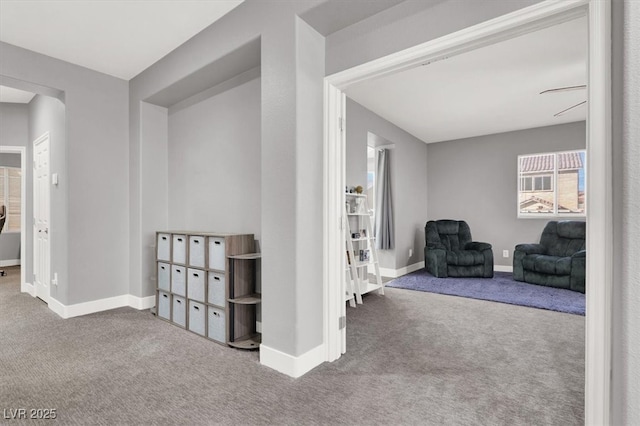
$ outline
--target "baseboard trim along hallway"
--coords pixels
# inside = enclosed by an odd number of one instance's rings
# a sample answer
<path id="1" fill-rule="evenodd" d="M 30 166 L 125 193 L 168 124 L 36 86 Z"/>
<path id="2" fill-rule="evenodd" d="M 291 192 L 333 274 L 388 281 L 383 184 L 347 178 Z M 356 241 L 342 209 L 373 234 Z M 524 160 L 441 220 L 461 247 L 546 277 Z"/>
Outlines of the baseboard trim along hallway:
<path id="1" fill-rule="evenodd" d="M 326 351 L 324 345 L 320 345 L 299 356 L 293 356 L 261 344 L 260 349 L 260 363 L 263 365 L 294 378 L 300 377 L 325 361 L 325 355 Z"/>
<path id="2" fill-rule="evenodd" d="M 65 305 L 54 298 L 50 296 L 48 305 L 50 309 L 64 319 L 81 316 L 103 311 L 124 307 L 128 306 L 138 310 L 142 310 L 149 309 L 155 305 L 155 296 L 139 297 L 129 294 L 118 296 L 70 305 Z M 27 291 L 26 292 L 34 296 L 33 292 Z"/>

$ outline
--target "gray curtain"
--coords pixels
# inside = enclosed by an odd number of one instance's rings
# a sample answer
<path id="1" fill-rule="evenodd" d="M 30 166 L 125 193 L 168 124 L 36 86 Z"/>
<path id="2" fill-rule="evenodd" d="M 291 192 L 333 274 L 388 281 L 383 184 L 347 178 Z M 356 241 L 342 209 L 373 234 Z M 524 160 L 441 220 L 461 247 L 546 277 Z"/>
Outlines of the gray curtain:
<path id="1" fill-rule="evenodd" d="M 394 248 L 395 233 L 394 231 L 392 201 L 390 171 L 390 163 L 389 159 L 390 153 L 388 149 L 383 149 L 378 152 L 378 157 L 376 175 L 376 199 L 375 222 L 376 248 L 385 250 Z"/>

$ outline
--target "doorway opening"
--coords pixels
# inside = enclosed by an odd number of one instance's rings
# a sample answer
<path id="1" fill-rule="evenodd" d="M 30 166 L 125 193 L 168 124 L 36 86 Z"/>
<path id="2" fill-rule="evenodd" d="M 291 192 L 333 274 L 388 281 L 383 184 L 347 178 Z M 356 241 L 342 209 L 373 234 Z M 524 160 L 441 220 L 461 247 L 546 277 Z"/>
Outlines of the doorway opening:
<path id="1" fill-rule="evenodd" d="M 587 231 L 587 249 L 589 256 L 586 273 L 587 314 L 586 323 L 585 423 L 609 423 L 610 365 L 611 337 L 610 333 L 612 273 L 612 214 L 611 185 L 612 179 L 611 160 L 610 44 L 610 4 L 604 2 L 583 0 L 563 3 L 547 1 L 440 38 L 424 44 L 325 78 L 325 180 L 324 184 L 325 220 L 324 258 L 325 314 L 325 339 L 328 361 L 335 360 L 346 352 L 345 327 L 340 328 L 341 319 L 345 314 L 343 273 L 345 260 L 343 254 L 344 229 L 341 208 L 344 204 L 345 170 L 345 135 L 342 130 L 346 111 L 344 90 L 352 84 L 399 71 L 491 44 L 495 42 L 573 19 L 587 14 L 589 22 L 588 73 L 587 90 L 588 105 L 587 126 L 587 163 L 591 166 L 587 184 L 591 191 L 586 204 L 591 217 Z"/>
<path id="2" fill-rule="evenodd" d="M 25 284 L 25 269 L 22 264 L 25 258 L 25 243 L 26 235 L 24 231 L 26 210 L 25 187 L 26 178 L 25 174 L 26 154 L 26 146 L 0 146 L 0 154 L 1 162 L 0 167 L 8 170 L 3 170 L 4 175 L 2 180 L 3 194 L 1 203 L 6 205 L 6 221 L 2 230 L 3 238 L 2 246 L 3 258 L 0 264 L 3 268 L 16 265 L 20 266 L 21 292 L 26 291 Z M 19 205 L 13 205 L 18 201 Z"/>

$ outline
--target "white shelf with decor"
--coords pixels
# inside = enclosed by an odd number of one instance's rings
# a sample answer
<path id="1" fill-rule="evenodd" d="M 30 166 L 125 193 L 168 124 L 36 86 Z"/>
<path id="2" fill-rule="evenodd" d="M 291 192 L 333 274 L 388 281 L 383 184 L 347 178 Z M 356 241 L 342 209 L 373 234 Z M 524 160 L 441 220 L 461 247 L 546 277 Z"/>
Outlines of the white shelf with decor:
<path id="1" fill-rule="evenodd" d="M 345 200 L 346 228 L 345 232 L 347 261 L 346 271 L 347 287 L 346 301 L 352 306 L 363 303 L 362 295 L 376 290 L 380 295 L 384 295 L 384 285 L 381 278 L 379 265 L 371 221 L 371 216 L 368 210 L 367 198 L 366 194 L 352 193 L 345 193 Z M 376 282 L 369 282 L 369 269 L 373 267 L 373 274 Z"/>
<path id="2" fill-rule="evenodd" d="M 158 317 L 216 342 L 246 349 L 257 349 L 258 345 L 249 344 L 245 346 L 233 343 L 239 337 L 236 330 L 244 331 L 238 324 L 235 304 L 259 304 L 259 295 L 246 292 L 238 293 L 236 289 L 251 286 L 255 279 L 255 269 L 253 264 L 244 262 L 237 265 L 230 259 L 251 254 L 255 257 L 255 242 L 253 234 L 241 234 L 181 231 L 161 231 L 156 233 L 156 268 L 157 272 L 156 313 Z M 256 326 L 255 307 L 252 314 L 248 308 L 241 316 L 242 326 L 254 330 Z M 252 341 L 259 343 L 259 338 L 253 332 Z M 234 299 L 234 294 L 240 294 L 241 297 Z"/>

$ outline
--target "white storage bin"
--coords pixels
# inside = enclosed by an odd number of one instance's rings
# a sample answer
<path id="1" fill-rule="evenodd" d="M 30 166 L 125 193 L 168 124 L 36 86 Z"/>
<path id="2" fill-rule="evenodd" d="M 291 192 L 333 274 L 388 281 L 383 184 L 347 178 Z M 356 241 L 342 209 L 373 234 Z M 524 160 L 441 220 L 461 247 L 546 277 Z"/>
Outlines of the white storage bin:
<path id="1" fill-rule="evenodd" d="M 162 233 L 157 233 L 157 240 L 156 244 L 157 250 L 157 259 L 160 260 L 171 261 L 171 243 L 170 234 Z"/>
<path id="2" fill-rule="evenodd" d="M 207 314 L 208 316 L 208 329 L 207 336 L 211 339 L 215 340 L 219 342 L 226 342 L 225 327 L 225 314 L 224 310 L 209 306 Z"/>
<path id="3" fill-rule="evenodd" d="M 157 265 L 157 275 L 158 289 L 163 290 L 170 291 L 170 276 L 171 272 L 170 269 L 170 265 L 166 263 L 158 262 Z"/>
<path id="4" fill-rule="evenodd" d="M 172 262 L 175 263 L 186 264 L 186 249 L 187 245 L 186 240 L 186 235 L 173 235 L 172 256 Z"/>
<path id="5" fill-rule="evenodd" d="M 157 311 L 157 315 L 162 318 L 169 320 L 171 319 L 171 298 L 169 294 L 161 291 L 159 291 L 158 294 Z"/>
<path id="6" fill-rule="evenodd" d="M 182 327 L 186 327 L 186 302 L 185 298 L 173 295 L 172 299 L 173 305 L 172 319 L 173 323 Z"/>
<path id="7" fill-rule="evenodd" d="M 172 265 L 171 276 L 171 289 L 172 293 L 177 294 L 181 296 L 186 296 L 186 272 L 185 267 L 174 265 Z"/>
<path id="8" fill-rule="evenodd" d="M 209 237 L 209 269 L 214 269 L 224 271 L 226 262 L 225 251 L 225 239 L 218 237 Z"/>
<path id="9" fill-rule="evenodd" d="M 224 274 L 213 272 L 209 272 L 208 275 L 207 286 L 208 284 L 208 297 L 207 299 L 208 303 L 222 307 L 226 306 L 225 305 L 225 278 Z"/>
<path id="10" fill-rule="evenodd" d="M 189 313 L 188 328 L 192 331 L 203 336 L 205 335 L 205 305 L 202 303 L 198 303 L 194 301 L 190 300 L 189 303 Z"/>
<path id="11" fill-rule="evenodd" d="M 205 302 L 205 271 L 202 270 L 189 268 L 188 270 L 187 285 L 187 294 L 188 298 L 201 302 Z"/>
<path id="12" fill-rule="evenodd" d="M 200 236 L 189 236 L 189 265 L 194 267 L 203 268 L 205 267 L 205 241 L 204 237 Z"/>

